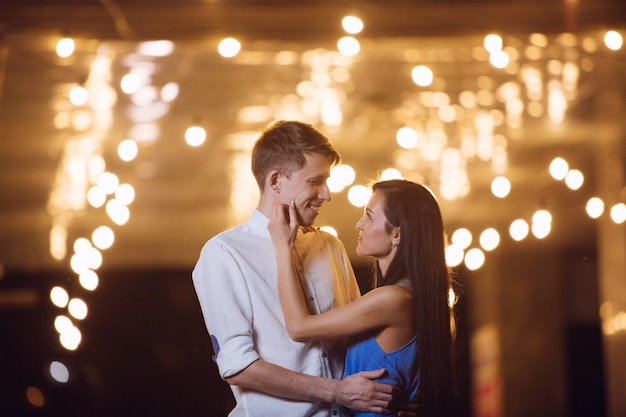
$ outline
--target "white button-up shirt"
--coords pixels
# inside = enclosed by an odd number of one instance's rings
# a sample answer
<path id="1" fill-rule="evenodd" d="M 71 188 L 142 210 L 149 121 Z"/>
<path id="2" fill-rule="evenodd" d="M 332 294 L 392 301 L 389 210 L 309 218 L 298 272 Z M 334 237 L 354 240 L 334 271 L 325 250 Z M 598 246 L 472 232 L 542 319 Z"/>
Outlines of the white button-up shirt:
<path id="1" fill-rule="evenodd" d="M 193 282 L 207 328 L 210 333 L 220 377 L 225 378 L 240 372 L 259 358 L 297 372 L 323 377 L 342 378 L 345 344 L 318 341 L 296 342 L 290 339 L 286 330 L 278 293 L 276 263 L 273 245 L 267 229 L 268 219 L 255 209 L 247 222 L 215 236 L 205 244 L 192 274 Z M 318 230 L 303 234 L 299 232 L 295 245 L 301 269 L 304 274 L 309 307 L 312 313 L 318 313 L 347 304 L 360 296 L 358 286 L 343 244 L 332 235 Z M 230 417 L 329 416 L 331 408 L 330 404 L 288 400 L 231 385 L 237 404 Z"/>

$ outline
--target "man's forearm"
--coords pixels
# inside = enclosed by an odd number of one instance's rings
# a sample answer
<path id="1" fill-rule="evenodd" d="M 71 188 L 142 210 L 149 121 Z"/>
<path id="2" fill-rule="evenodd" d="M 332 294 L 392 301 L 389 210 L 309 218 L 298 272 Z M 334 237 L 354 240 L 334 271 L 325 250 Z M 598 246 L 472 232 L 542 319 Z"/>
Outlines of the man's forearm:
<path id="1" fill-rule="evenodd" d="M 295 372 L 259 359 L 240 372 L 230 377 L 225 378 L 225 381 L 231 385 L 236 385 L 260 391 L 273 396 L 297 400 L 314 402 L 312 401 L 335 402 L 333 386 L 337 381 Z"/>
<path id="2" fill-rule="evenodd" d="M 273 396 L 309 402 L 318 401 L 341 404 L 349 408 L 367 412 L 382 413 L 388 412 L 393 396 L 398 388 L 376 382 L 372 379 L 379 378 L 384 374 L 384 370 L 365 372 L 353 375 L 343 380 L 339 380 L 308 375 L 295 372 L 261 360 L 257 360 L 240 372 L 225 379 L 227 383 L 257 390 Z"/>

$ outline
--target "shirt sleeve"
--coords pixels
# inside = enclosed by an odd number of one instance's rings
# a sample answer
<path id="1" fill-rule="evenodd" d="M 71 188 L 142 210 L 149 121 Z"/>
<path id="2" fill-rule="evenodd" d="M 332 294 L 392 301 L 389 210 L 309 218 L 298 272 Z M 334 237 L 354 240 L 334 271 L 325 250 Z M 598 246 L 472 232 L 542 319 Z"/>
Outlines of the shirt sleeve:
<path id="1" fill-rule="evenodd" d="M 249 290 L 243 273 L 235 255 L 221 242 L 213 240 L 206 243 L 201 252 L 200 257 L 192 273 L 192 279 L 207 329 L 210 335 L 220 376 L 224 378 L 231 376 L 241 371 L 260 358 L 254 347 L 252 329 L 252 310 Z"/>

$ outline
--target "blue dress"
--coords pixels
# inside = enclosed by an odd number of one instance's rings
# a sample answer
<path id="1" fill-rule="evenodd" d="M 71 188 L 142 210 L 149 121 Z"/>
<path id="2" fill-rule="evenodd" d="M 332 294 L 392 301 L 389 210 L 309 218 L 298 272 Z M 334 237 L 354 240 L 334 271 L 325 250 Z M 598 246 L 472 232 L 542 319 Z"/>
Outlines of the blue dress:
<path id="1" fill-rule="evenodd" d="M 417 347 L 416 337 L 400 349 L 387 353 L 382 350 L 371 333 L 367 333 L 352 338 L 346 355 L 344 377 L 363 371 L 369 371 L 384 368 L 388 371 L 383 377 L 376 381 L 400 387 L 402 393 L 396 404 L 409 403 L 416 393 L 419 385 L 419 375 L 411 376 L 411 369 L 414 363 Z M 353 411 L 353 415 L 363 417 L 383 416 L 378 414 Z"/>

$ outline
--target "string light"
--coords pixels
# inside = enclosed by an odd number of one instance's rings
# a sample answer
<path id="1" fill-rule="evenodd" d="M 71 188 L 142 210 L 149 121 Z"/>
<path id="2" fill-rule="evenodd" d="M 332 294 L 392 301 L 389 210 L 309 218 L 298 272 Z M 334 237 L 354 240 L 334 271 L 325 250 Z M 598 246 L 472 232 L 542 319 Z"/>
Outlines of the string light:
<path id="1" fill-rule="evenodd" d="M 463 163 L 467 158 L 476 157 L 506 168 L 506 139 L 493 134 L 497 126 L 519 127 L 524 111 L 535 118 L 547 113 L 552 121 L 558 123 L 563 120 L 568 100 L 568 86 L 574 89 L 580 70 L 576 64 L 552 62 L 550 70 L 563 75 L 563 84 L 547 83 L 539 77 L 541 72 L 526 68 L 520 73 L 526 92 L 512 84 L 502 86 L 498 93 L 505 102 L 504 111 L 496 110 L 476 113 L 476 134 L 461 134 L 466 139 L 458 151 L 441 146 L 449 140 L 444 129 L 437 129 L 433 122 L 428 129 L 400 128 L 396 134 L 397 145 L 408 151 L 419 149 L 429 161 L 446 160 L 450 165 L 448 172 L 458 168 L 456 180 L 463 179 Z M 130 214 L 128 206 L 134 199 L 134 188 L 129 184 L 120 184 L 117 176 L 101 167 L 92 171 L 98 172 L 98 181 L 88 188 L 87 199 L 92 208 L 104 207 L 113 222 L 121 226 L 128 221 Z M 106 226 L 101 226 L 93 232 L 91 239 L 77 239 L 70 263 L 84 289 L 93 290 L 97 288 L 98 276 L 95 271 L 103 262 L 101 250 L 109 248 L 115 240 L 113 230 Z M 485 262 L 485 252 L 495 249 L 500 244 L 500 235 L 495 228 L 487 228 L 480 234 L 479 241 L 482 248 L 471 248 L 472 234 L 468 229 L 459 228 L 452 237 L 452 244 L 446 247 L 446 261 L 449 266 L 458 266 L 464 261 L 469 270 L 479 269 Z M 418 98 L 429 109 L 435 109 L 438 118 L 445 123 L 455 123 L 463 111 L 491 106 L 497 98 L 487 86 L 479 91 L 464 91 L 459 96 L 459 105 L 450 102 L 450 97 L 442 92 L 426 92 Z M 518 57 L 525 54 L 529 59 L 537 59 L 549 44 L 548 38 L 541 34 L 532 34 L 526 51 L 503 47 L 504 40 L 500 35 L 490 34 L 484 38 L 484 48 L 489 54 L 489 63 L 498 68 L 513 68 Z M 349 187 L 348 198 L 356 207 L 363 207 L 372 192 L 360 185 L 352 186 L 356 174 L 350 166 L 341 166 L 330 176 L 329 187 L 333 184 L 333 193 Z M 583 172 L 571 168 L 563 158 L 557 157 L 551 162 L 549 170 L 554 179 L 561 180 L 572 190 L 579 190 L 584 182 Z M 87 316 L 87 305 L 82 299 L 71 298 L 65 288 L 53 287 L 50 296 L 52 303 L 60 308 L 68 308 L 72 317 L 80 321 Z M 76 350 L 83 335 L 69 317 L 61 315 L 54 321 L 62 344 L 67 350 Z M 327 126 L 339 126 L 343 120 L 340 100 L 321 101 L 316 114 Z M 319 91 L 321 72 L 313 71 L 312 79 L 299 85 L 299 94 L 303 99 L 301 109 L 311 109 L 309 99 Z M 155 57 L 171 55 L 175 45 L 167 40 L 143 44 L 137 49 L 140 53 Z M 549 212 L 541 210 L 533 215 L 532 230 L 537 238 L 549 235 L 552 218 Z M 139 92 L 146 80 L 140 73 L 131 71 L 120 80 L 120 87 L 124 93 L 132 95 Z M 417 65 L 411 71 L 411 80 L 420 87 L 431 87 L 435 80 L 432 69 L 425 65 Z M 118 155 L 125 163 L 135 160 L 139 148 L 137 140 L 128 138 L 118 145 Z M 346 57 L 356 56 L 362 47 L 356 38 L 347 35 L 337 42 L 338 51 Z M 219 42 L 218 51 L 223 57 L 233 58 L 241 52 L 241 43 L 232 37 Z M 511 182 L 500 174 L 491 182 L 492 193 L 499 198 L 505 198 L 511 190 Z M 516 242 L 525 239 L 531 228 L 524 219 L 515 219 L 508 230 Z M 77 85 L 70 92 L 70 100 L 76 107 L 89 104 L 90 89 Z M 185 137 L 188 144 L 195 147 L 202 145 L 206 139 L 206 130 L 195 126 L 186 130 Z M 165 104 L 173 101 L 179 94 L 179 85 L 170 81 L 156 93 Z M 343 29 L 352 36 L 363 31 L 363 21 L 353 16 L 346 16 L 342 21 Z M 597 197 L 587 201 L 586 211 L 591 218 L 599 218 L 604 213 L 604 202 Z M 75 42 L 66 37 L 56 44 L 58 57 L 68 57 L 74 53 Z M 612 50 L 619 50 L 624 42 L 617 31 L 608 31 L 604 38 L 605 45 Z M 622 202 L 611 206 L 610 216 L 617 225 L 626 221 L 626 207 Z M 77 113 L 73 116 L 74 124 L 88 130 L 93 122 Z M 55 374 L 60 382 L 70 378 L 63 364 L 55 363 Z M 446 187 L 442 193 L 451 199 L 464 193 L 455 190 L 448 192 L 453 186 L 442 177 Z M 333 71 L 335 82 L 349 82 L 350 78 L 348 71 Z M 400 170 L 390 167 L 381 178 L 401 178 Z M 136 137 L 158 137 L 158 129 L 153 127 L 144 136 L 137 126 Z M 526 93 L 532 100 L 526 104 L 520 99 Z M 467 183 L 461 182 L 460 189 L 468 189 Z M 497 151 L 504 158 L 496 160 Z M 337 234 L 332 228 L 327 232 Z"/>

